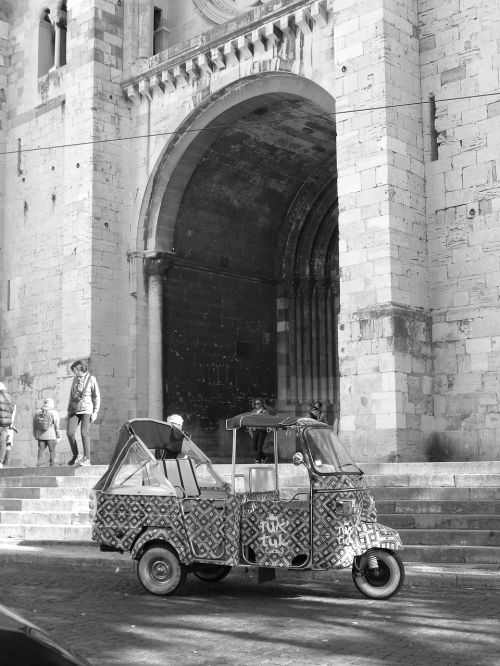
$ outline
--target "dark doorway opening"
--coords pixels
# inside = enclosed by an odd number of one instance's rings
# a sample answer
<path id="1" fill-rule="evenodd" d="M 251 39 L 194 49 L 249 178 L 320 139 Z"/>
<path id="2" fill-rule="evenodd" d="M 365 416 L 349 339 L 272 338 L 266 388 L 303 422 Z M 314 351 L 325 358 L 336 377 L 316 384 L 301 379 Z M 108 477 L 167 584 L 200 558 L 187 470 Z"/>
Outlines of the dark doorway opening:
<path id="1" fill-rule="evenodd" d="M 255 397 L 263 397 L 271 411 L 275 410 L 307 415 L 311 401 L 319 399 L 332 417 L 337 398 L 336 325 L 338 270 L 338 240 L 335 153 L 335 127 L 329 114 L 323 116 L 312 102 L 283 95 L 262 95 L 262 99 L 252 99 L 248 110 L 243 102 L 239 119 L 226 123 L 216 119 L 210 143 L 204 134 L 202 151 L 193 146 L 189 159 L 197 165 L 186 172 L 184 183 L 180 163 L 172 190 L 166 189 L 158 221 L 173 227 L 173 259 L 165 279 L 163 337 L 164 414 L 180 412 L 190 433 L 216 461 L 227 458 L 230 449 L 224 419 L 252 408 Z M 172 200 L 179 200 L 174 216 Z"/>

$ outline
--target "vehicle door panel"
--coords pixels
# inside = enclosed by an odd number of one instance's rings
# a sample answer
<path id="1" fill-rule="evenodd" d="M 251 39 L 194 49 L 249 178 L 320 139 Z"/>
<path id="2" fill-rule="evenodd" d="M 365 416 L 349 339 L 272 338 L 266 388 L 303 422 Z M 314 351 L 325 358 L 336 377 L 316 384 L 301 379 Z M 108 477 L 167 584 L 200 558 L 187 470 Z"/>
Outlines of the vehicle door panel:
<path id="1" fill-rule="evenodd" d="M 244 563 L 267 567 L 286 567 L 301 568 L 308 564 L 310 548 L 310 505 L 309 501 L 291 500 L 270 500 L 248 500 L 243 503 L 242 512 L 242 526 L 241 531 L 242 559 Z"/>

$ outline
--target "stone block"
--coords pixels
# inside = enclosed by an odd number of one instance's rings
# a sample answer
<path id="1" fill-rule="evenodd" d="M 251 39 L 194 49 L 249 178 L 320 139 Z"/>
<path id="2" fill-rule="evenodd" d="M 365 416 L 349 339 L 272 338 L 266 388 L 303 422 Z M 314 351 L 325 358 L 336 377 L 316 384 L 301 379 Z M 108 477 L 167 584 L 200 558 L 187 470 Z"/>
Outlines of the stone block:
<path id="1" fill-rule="evenodd" d="M 466 352 L 470 354 L 487 353 L 491 352 L 492 348 L 492 342 L 490 337 L 484 338 L 470 339 L 466 341 Z"/>

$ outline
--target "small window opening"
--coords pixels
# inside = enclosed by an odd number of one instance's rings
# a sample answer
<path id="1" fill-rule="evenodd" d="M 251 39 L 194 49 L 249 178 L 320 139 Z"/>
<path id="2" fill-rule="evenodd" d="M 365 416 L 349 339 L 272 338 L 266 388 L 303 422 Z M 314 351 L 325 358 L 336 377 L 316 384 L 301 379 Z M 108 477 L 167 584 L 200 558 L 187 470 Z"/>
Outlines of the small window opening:
<path id="1" fill-rule="evenodd" d="M 45 76 L 54 65 L 55 45 L 55 30 L 50 18 L 50 9 L 44 9 L 39 23 L 38 40 L 38 76 Z"/>
<path id="2" fill-rule="evenodd" d="M 430 158 L 432 162 L 438 160 L 438 142 L 437 140 L 438 134 L 435 128 L 436 110 L 436 104 L 434 94 L 429 94 L 429 115 L 430 137 Z"/>
<path id="3" fill-rule="evenodd" d="M 154 6 L 153 25 L 153 56 L 161 52 L 167 48 L 167 41 L 168 31 L 166 27 L 166 23 L 163 16 L 163 12 L 161 8 Z"/>

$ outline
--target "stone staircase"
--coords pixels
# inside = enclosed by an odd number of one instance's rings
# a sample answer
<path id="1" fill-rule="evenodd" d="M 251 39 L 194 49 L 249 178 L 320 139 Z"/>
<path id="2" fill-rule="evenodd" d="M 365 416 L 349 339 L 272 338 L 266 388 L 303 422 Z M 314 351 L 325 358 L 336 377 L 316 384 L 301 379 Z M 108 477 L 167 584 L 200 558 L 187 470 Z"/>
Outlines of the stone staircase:
<path id="1" fill-rule="evenodd" d="M 500 462 L 490 461 L 468 463 L 421 463 L 365 464 L 366 480 L 376 501 L 379 521 L 398 530 L 405 546 L 404 560 L 414 562 L 488 564 L 500 565 Z"/>
<path id="2" fill-rule="evenodd" d="M 476 462 L 472 463 L 406 463 L 384 464 L 371 463 L 364 465 L 366 482 L 376 500 L 379 521 L 398 530 L 405 546 L 404 560 L 410 562 L 488 564 L 500 565 L 500 462 Z M 106 469 L 106 466 L 74 467 L 61 466 L 52 468 L 12 468 L 0 469 L 0 537 L 26 541 L 54 540 L 63 541 L 89 541 L 92 536 L 88 512 L 88 498 L 90 490 Z M 308 485 L 305 470 L 289 464 L 280 465 L 280 484 L 290 496 L 298 489 Z M 227 464 L 215 465 L 218 472 L 225 480 L 230 478 L 231 466 Z"/>
<path id="3" fill-rule="evenodd" d="M 106 466 L 73 467 L 62 466 L 60 467 L 8 468 L 0 469 L 0 538 L 8 538 L 27 541 L 52 540 L 75 541 L 88 541 L 92 538 L 89 514 L 89 491 L 108 467 Z"/>

